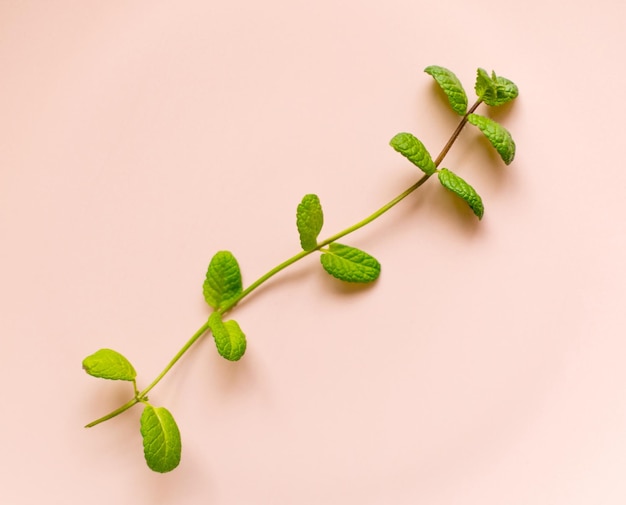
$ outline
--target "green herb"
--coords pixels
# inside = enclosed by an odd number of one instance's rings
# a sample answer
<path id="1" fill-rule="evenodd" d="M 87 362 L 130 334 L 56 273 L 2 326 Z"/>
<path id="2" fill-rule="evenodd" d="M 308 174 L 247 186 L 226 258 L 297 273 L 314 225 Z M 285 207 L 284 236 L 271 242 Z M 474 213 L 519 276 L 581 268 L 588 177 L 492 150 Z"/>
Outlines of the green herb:
<path id="1" fill-rule="evenodd" d="M 500 155 L 504 162 L 508 165 L 513 161 L 515 154 L 515 144 L 510 133 L 505 128 L 495 121 L 487 117 L 475 114 L 469 114 L 467 118 L 470 123 L 478 127 Z"/>
<path id="2" fill-rule="evenodd" d="M 211 314 L 208 321 L 209 328 L 214 337 L 218 353 L 223 357 L 231 361 L 237 361 L 242 357 L 246 349 L 246 339 L 237 322 L 233 320 L 226 321 L 222 321 L 222 314 L 217 311 Z"/>
<path id="3" fill-rule="evenodd" d="M 304 251 L 313 251 L 317 246 L 317 238 L 323 226 L 323 214 L 320 201 L 317 195 L 309 194 L 304 196 L 297 208 L 296 219 L 296 223 L 300 237 L 301 246 Z"/>
<path id="4" fill-rule="evenodd" d="M 372 256 L 356 248 L 332 242 L 327 249 L 322 249 L 323 253 L 320 258 L 321 263 L 324 269 L 335 278 L 348 282 L 368 283 L 377 279 L 380 273 L 380 263 Z"/>
<path id="5" fill-rule="evenodd" d="M 515 144 L 509 132 L 493 119 L 475 113 L 480 104 L 499 106 L 509 102 L 518 96 L 518 88 L 509 80 L 478 68 L 474 89 L 478 98 L 469 109 L 467 95 L 456 75 L 446 68 L 431 65 L 424 70 L 432 76 L 447 98 L 452 110 L 463 118 L 437 157 L 433 158 L 422 142 L 410 133 L 399 133 L 390 140 L 391 147 L 405 157 L 423 172 L 420 178 L 402 193 L 364 219 L 324 240 L 318 240 L 324 221 L 320 199 L 314 194 L 305 195 L 296 209 L 296 224 L 302 250 L 270 270 L 244 289 L 239 264 L 230 251 L 218 251 L 210 261 L 203 286 L 204 299 L 213 310 L 207 320 L 176 354 L 158 376 L 140 392 L 136 386 L 136 372 L 130 361 L 118 352 L 110 349 L 102 349 L 84 359 L 83 367 L 88 374 L 99 378 L 132 382 L 134 395 L 128 402 L 106 415 L 86 425 L 90 428 L 119 415 L 138 404 L 145 405 L 140 421 L 140 432 L 143 438 L 144 454 L 148 467 L 157 472 L 169 472 L 178 466 L 181 458 L 181 439 L 178 427 L 172 415 L 166 408 L 153 406 L 148 400 L 148 393 L 160 382 L 187 351 L 202 337 L 210 332 L 214 338 L 218 353 L 227 360 L 236 361 L 243 357 L 247 344 L 246 338 L 238 323 L 232 319 L 224 320 L 225 314 L 233 309 L 239 302 L 272 277 L 308 255 L 319 252 L 322 269 L 340 281 L 355 283 L 371 283 L 379 277 L 382 265 L 367 252 L 337 241 L 375 220 L 421 187 L 435 173 L 441 185 L 464 201 L 479 219 L 483 218 L 484 208 L 481 197 L 470 184 L 450 170 L 439 166 L 467 123 L 476 126 L 490 142 L 507 165 L 515 158 Z"/>
<path id="6" fill-rule="evenodd" d="M 425 72 L 432 76 L 447 96 L 452 109 L 458 114 L 462 116 L 467 112 L 468 100 L 465 90 L 456 75 L 449 70 L 445 68 L 437 66 L 430 66 L 425 69 Z"/>
<path id="7" fill-rule="evenodd" d="M 214 309 L 222 309 L 239 296 L 242 291 L 242 280 L 239 266 L 237 261 L 229 251 L 219 251 L 211 259 L 203 286 L 203 291 L 206 302 Z"/>
<path id="8" fill-rule="evenodd" d="M 136 377 L 136 371 L 130 362 L 122 354 L 110 349 L 101 349 L 83 360 L 83 369 L 90 375 L 95 377 L 113 380 L 117 380 L 134 381 Z"/>
<path id="9" fill-rule="evenodd" d="M 437 170 L 437 168 L 425 146 L 413 135 L 410 133 L 399 133 L 391 139 L 390 144 L 395 150 L 404 156 L 418 167 L 427 175 L 433 175 Z"/>
<path id="10" fill-rule="evenodd" d="M 172 415 L 168 410 L 163 407 L 154 407 L 147 403 L 140 419 L 140 431 L 143 438 L 144 454 L 148 467 L 157 472 L 163 473 L 171 471 L 177 467 L 181 458 L 181 442 L 180 433 Z"/>
<path id="11" fill-rule="evenodd" d="M 467 203 L 474 213 L 479 219 L 482 219 L 484 213 L 484 209 L 481 197 L 477 193 L 472 186 L 471 186 L 459 176 L 445 168 L 442 168 L 438 173 L 439 180 L 443 186 L 461 198 Z"/>

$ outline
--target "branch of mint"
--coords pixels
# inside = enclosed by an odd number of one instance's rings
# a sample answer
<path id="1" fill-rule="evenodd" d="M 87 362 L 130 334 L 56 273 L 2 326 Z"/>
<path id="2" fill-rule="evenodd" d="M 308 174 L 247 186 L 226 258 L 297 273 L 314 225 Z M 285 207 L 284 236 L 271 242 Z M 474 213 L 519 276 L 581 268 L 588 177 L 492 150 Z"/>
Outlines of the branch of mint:
<path id="1" fill-rule="evenodd" d="M 475 89 L 478 99 L 467 110 L 467 96 L 459 80 L 450 70 L 436 66 L 428 66 L 425 70 L 435 81 L 447 98 L 452 111 L 462 116 L 458 125 L 434 161 L 424 145 L 411 133 L 399 133 L 390 140 L 391 146 L 415 165 L 424 173 L 414 184 L 364 219 L 322 241 L 317 241 L 324 222 L 322 207 L 317 195 L 305 195 L 297 209 L 296 220 L 302 250 L 273 268 L 243 289 L 239 264 L 230 251 L 219 251 L 211 259 L 203 287 L 206 302 L 213 310 L 208 319 L 180 349 L 156 378 L 142 391 L 137 390 L 135 379 L 136 372 L 129 360 L 115 350 L 102 349 L 84 359 L 83 367 L 88 374 L 100 378 L 133 382 L 134 396 L 127 403 L 86 425 L 92 427 L 119 415 L 139 403 L 144 404 L 140 430 L 143 438 L 146 463 L 154 472 L 169 472 L 178 466 L 181 456 L 180 433 L 171 413 L 163 407 L 153 407 L 148 401 L 148 394 L 199 339 L 209 332 L 213 333 L 219 354 L 230 361 L 239 360 L 245 353 L 246 337 L 236 321 L 224 320 L 223 316 L 254 291 L 278 273 L 313 253 L 320 252 L 320 260 L 325 272 L 342 281 L 366 283 L 375 281 L 380 273 L 380 263 L 370 254 L 337 241 L 376 220 L 418 189 L 433 175 L 437 173 L 440 184 L 466 202 L 480 220 L 484 211 L 482 199 L 471 185 L 454 173 L 440 165 L 468 122 L 478 127 L 488 139 L 507 165 L 512 162 L 515 155 L 515 145 L 509 132 L 495 121 L 474 113 L 482 103 L 491 106 L 499 106 L 519 96 L 517 86 L 509 80 L 478 68 Z"/>

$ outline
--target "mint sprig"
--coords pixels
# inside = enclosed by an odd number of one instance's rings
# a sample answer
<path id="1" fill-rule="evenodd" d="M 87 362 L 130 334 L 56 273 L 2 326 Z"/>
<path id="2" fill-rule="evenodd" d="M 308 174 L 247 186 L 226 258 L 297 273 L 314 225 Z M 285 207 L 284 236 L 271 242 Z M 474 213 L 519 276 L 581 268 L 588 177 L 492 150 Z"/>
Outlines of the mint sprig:
<path id="1" fill-rule="evenodd" d="M 425 70 L 443 91 L 453 112 L 463 117 L 436 158 L 432 157 L 422 142 L 413 133 L 403 132 L 392 137 L 390 145 L 422 172 L 421 177 L 404 191 L 368 216 L 349 227 L 323 240 L 318 239 L 325 221 L 319 197 L 313 194 L 306 194 L 297 206 L 295 219 L 301 247 L 300 251 L 277 265 L 244 288 L 239 264 L 231 252 L 223 250 L 214 254 L 209 263 L 203 285 L 204 298 L 212 310 L 206 322 L 194 333 L 157 376 L 140 392 L 136 385 L 136 372 L 130 361 L 117 351 L 101 349 L 83 360 L 83 367 L 88 374 L 98 378 L 132 382 L 134 394 L 125 404 L 85 426 L 92 427 L 113 418 L 139 404 L 145 406 L 140 421 L 140 431 L 143 441 L 145 459 L 149 468 L 156 472 L 169 472 L 180 464 L 182 443 L 179 429 L 171 413 L 164 407 L 155 407 L 148 400 L 148 395 L 195 343 L 208 333 L 213 335 L 218 353 L 230 362 L 242 359 L 247 349 L 247 340 L 237 321 L 224 318 L 241 301 L 274 276 L 295 263 L 314 253 L 320 253 L 320 263 L 324 270 L 338 282 L 371 283 L 379 277 L 381 270 L 380 262 L 371 255 L 357 248 L 339 242 L 344 237 L 368 225 L 415 192 L 435 174 L 443 187 L 462 199 L 480 220 L 484 214 L 483 201 L 473 186 L 448 168 L 438 168 L 468 122 L 479 128 L 508 166 L 515 158 L 515 144 L 508 130 L 492 119 L 475 113 L 482 103 L 496 108 L 518 97 L 518 88 L 512 81 L 478 68 L 474 88 L 478 99 L 469 109 L 467 95 L 460 81 L 453 72 L 441 66 L 428 66 Z"/>

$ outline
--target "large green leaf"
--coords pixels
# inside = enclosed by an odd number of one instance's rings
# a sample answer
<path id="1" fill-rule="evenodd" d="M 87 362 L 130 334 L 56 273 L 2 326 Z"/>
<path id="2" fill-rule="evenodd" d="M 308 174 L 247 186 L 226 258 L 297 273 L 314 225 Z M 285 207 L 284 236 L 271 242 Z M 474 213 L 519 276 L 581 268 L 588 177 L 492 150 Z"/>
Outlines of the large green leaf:
<path id="1" fill-rule="evenodd" d="M 442 185 L 447 189 L 454 193 L 465 201 L 480 220 L 483 217 L 484 211 L 482 200 L 473 187 L 460 177 L 444 167 L 438 173 L 438 177 Z"/>
<path id="2" fill-rule="evenodd" d="M 410 133 L 401 132 L 397 134 L 391 139 L 390 144 L 395 150 L 404 156 L 429 176 L 436 172 L 436 167 L 429 152 L 428 151 L 420 140 Z"/>
<path id="3" fill-rule="evenodd" d="M 245 334 L 242 331 L 237 322 L 233 320 L 223 321 L 220 312 L 213 312 L 209 318 L 208 323 L 214 338 L 218 352 L 224 358 L 231 361 L 236 361 L 240 359 L 245 352 L 247 345 Z"/>
<path id="4" fill-rule="evenodd" d="M 241 293 L 242 289 L 242 282 L 240 270 L 238 263 L 234 256 L 228 251 L 219 251 L 211 259 L 203 286 L 203 291 L 206 302 L 215 309 L 223 308 Z"/>
<path id="5" fill-rule="evenodd" d="M 478 127 L 500 155 L 505 164 L 509 165 L 514 160 L 516 147 L 511 135 L 504 127 L 495 121 L 487 117 L 475 114 L 469 114 L 467 120 L 472 124 Z"/>
<path id="6" fill-rule="evenodd" d="M 380 264 L 375 258 L 361 250 L 356 248 L 336 243 L 331 243 L 327 251 L 322 254 L 320 258 L 323 268 L 331 275 L 343 281 L 359 283 L 366 283 L 371 282 L 377 279 L 380 273 L 381 268 Z"/>
<path id="7" fill-rule="evenodd" d="M 433 77 L 437 83 L 445 93 L 452 108 L 458 115 L 463 115 L 467 112 L 468 101 L 466 93 L 460 81 L 453 72 L 443 67 L 437 66 L 429 66 L 424 71 Z"/>
<path id="8" fill-rule="evenodd" d="M 134 381 L 136 377 L 136 372 L 129 360 L 119 353 L 110 349 L 100 349 L 93 354 L 85 358 L 82 363 L 83 369 L 90 375 L 95 377 L 113 380 L 117 380 Z"/>
<path id="9" fill-rule="evenodd" d="M 297 208 L 297 228 L 299 233 L 301 246 L 306 251 L 314 250 L 317 246 L 317 238 L 323 226 L 323 214 L 321 205 L 318 196 L 314 194 L 306 194 Z"/>
<path id="10" fill-rule="evenodd" d="M 169 411 L 163 407 L 154 407 L 151 405 L 146 405 L 143 411 L 140 421 L 140 430 L 143 438 L 144 454 L 148 467 L 154 471 L 162 473 L 168 472 L 176 468 L 180 463 L 182 447 L 180 433 L 177 425 L 173 417 Z"/>

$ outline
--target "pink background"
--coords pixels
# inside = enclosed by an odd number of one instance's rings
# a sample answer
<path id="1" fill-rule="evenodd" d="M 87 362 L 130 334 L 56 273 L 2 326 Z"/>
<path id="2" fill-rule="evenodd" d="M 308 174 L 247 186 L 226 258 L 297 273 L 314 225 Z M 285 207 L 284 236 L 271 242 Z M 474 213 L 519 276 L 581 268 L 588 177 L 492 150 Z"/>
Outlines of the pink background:
<path id="1" fill-rule="evenodd" d="M 626 503 L 626 374 L 624 233 L 626 170 L 623 164 L 626 71 L 624 64 L 626 4 L 613 0 L 591 2 L 389 1 L 71 1 L 0 0 L 0 338 L 2 395 L 0 483 L 3 504 L 123 503 L 245 505 L 249 504 L 608 505 Z M 239 364 L 219 359 L 210 339 L 203 340 L 149 396 L 154 404 L 169 407 L 183 435 L 183 460 L 177 471 L 161 476 L 145 468 L 138 428 L 139 408 L 89 431 L 81 426 L 130 398 L 129 384 L 95 380 L 81 371 L 81 359 L 103 346 L 117 349 L 132 360 L 145 387 L 208 315 L 200 289 L 209 259 L 216 250 L 229 249 L 238 257 L 247 283 L 299 250 L 294 209 L 304 193 L 318 193 L 325 210 L 324 238 L 366 216 L 416 180 L 416 171 L 386 144 L 397 131 L 412 131 L 436 154 L 457 122 L 422 69 L 431 63 L 452 68 L 471 92 L 476 66 L 494 70 L 519 84 L 521 97 L 497 117 L 513 134 L 519 150 L 514 164 L 505 168 L 476 131 L 468 129 L 443 163 L 470 181 L 483 196 L 487 213 L 480 223 L 432 181 L 418 195 L 344 241 L 373 253 L 384 265 L 380 280 L 369 289 L 353 290 L 336 284 L 311 257 L 267 285 L 233 312 L 249 339 L 248 353 Z"/>

